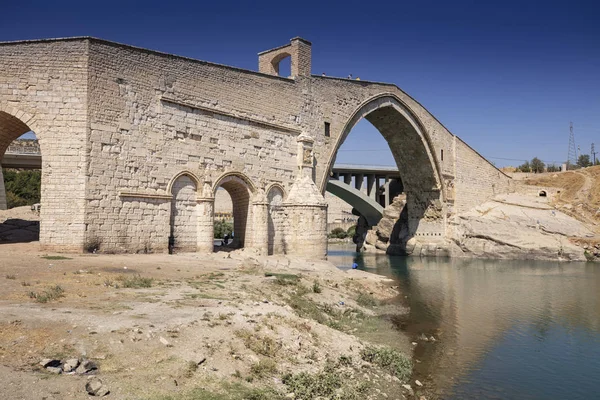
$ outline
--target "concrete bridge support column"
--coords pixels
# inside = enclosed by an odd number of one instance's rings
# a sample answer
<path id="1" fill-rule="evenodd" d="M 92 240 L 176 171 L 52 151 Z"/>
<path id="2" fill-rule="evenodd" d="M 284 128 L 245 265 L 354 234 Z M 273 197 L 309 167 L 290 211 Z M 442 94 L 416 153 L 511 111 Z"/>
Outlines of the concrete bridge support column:
<path id="1" fill-rule="evenodd" d="M 0 210 L 6 210 L 7 208 L 7 202 L 6 193 L 3 174 L 2 170 L 2 166 L 0 164 Z"/>
<path id="2" fill-rule="evenodd" d="M 367 175 L 367 195 L 372 199 L 376 200 L 377 192 L 376 178 L 375 175 L 371 174 Z"/>
<path id="3" fill-rule="evenodd" d="M 352 175 L 349 173 L 347 173 L 342 175 L 345 184 L 350 185 L 352 180 Z"/>
<path id="4" fill-rule="evenodd" d="M 312 259 L 325 259 L 327 251 L 327 203 L 312 179 L 314 166 L 313 139 L 303 134 L 298 137 L 298 174 L 296 180 L 292 186 L 286 200 L 283 205 L 286 209 L 288 224 L 285 235 L 285 242 L 286 254 Z"/>
<path id="5" fill-rule="evenodd" d="M 384 207 L 387 207 L 390 203 L 390 181 L 388 176 L 386 176 L 385 179 L 384 187 L 385 189 L 385 203 Z"/>
<path id="6" fill-rule="evenodd" d="M 356 174 L 355 177 L 355 188 L 360 191 L 362 188 L 364 179 L 364 175 L 362 174 Z"/>
<path id="7" fill-rule="evenodd" d="M 268 255 L 269 239 L 268 231 L 269 205 L 268 200 L 262 191 L 252 203 L 252 220 L 253 236 L 251 246 L 257 250 L 260 255 Z"/>
<path id="8" fill-rule="evenodd" d="M 211 254 L 214 250 L 214 197 L 210 195 L 210 183 L 205 182 L 203 193 L 203 197 L 197 199 L 197 216 L 198 220 L 197 241 L 198 241 L 197 252 L 202 253 Z"/>

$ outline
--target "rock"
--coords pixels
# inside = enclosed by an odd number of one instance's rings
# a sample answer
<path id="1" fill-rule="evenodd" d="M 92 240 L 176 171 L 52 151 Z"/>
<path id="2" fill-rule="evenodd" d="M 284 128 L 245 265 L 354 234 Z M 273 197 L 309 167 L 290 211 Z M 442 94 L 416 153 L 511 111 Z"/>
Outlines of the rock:
<path id="1" fill-rule="evenodd" d="M 81 362 L 81 364 L 76 368 L 75 372 L 78 374 L 84 374 L 92 372 L 97 370 L 98 368 L 97 364 L 94 362 L 90 360 L 85 360 Z"/>
<path id="2" fill-rule="evenodd" d="M 172 343 L 171 345 L 168 340 L 161 336 L 159 339 L 161 343 L 168 347 L 172 347 Z"/>
<path id="3" fill-rule="evenodd" d="M 452 251 L 453 255 L 483 258 L 510 259 L 559 260 L 585 261 L 584 250 L 570 242 L 569 238 L 586 237 L 590 232 L 581 222 L 559 211 L 553 210 L 547 203 L 547 198 L 513 194 L 499 196 L 459 216 L 454 242 L 456 246 Z"/>
<path id="4" fill-rule="evenodd" d="M 79 360 L 77 359 L 70 359 L 66 360 L 62 367 L 63 371 L 68 373 L 73 371 L 77 368 L 79 364 Z"/>
<path id="5" fill-rule="evenodd" d="M 109 393 L 109 389 L 103 384 L 101 380 L 97 378 L 94 378 L 87 382 L 85 387 L 88 394 L 95 396 L 101 397 L 106 395 Z"/>
<path id="6" fill-rule="evenodd" d="M 423 385 L 419 380 L 415 380 L 415 384 L 419 387 L 422 387 Z"/>
<path id="7" fill-rule="evenodd" d="M 62 369 L 59 365 L 59 367 L 54 367 L 50 366 L 45 369 L 49 372 L 57 374 L 61 374 L 62 373 Z"/>

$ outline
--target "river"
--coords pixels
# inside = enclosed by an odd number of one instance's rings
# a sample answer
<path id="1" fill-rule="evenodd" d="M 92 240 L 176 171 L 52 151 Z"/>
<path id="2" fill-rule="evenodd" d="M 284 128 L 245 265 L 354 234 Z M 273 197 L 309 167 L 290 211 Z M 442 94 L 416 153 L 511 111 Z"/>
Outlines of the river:
<path id="1" fill-rule="evenodd" d="M 349 267 L 355 262 L 364 270 L 393 278 L 404 295 L 398 300 L 410 307 L 410 313 L 397 325 L 417 343 L 414 353 L 414 378 L 424 382 L 428 399 L 600 399 L 600 264 L 574 263 L 397 257 L 356 254 L 351 247 L 330 246 L 328 260 L 341 267 Z"/>

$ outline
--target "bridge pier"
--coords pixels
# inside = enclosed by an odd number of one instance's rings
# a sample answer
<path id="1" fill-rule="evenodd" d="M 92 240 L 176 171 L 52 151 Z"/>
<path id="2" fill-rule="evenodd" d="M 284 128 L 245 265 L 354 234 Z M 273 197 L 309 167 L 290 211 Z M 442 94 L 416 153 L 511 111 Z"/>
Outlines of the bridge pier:
<path id="1" fill-rule="evenodd" d="M 251 247 L 257 250 L 260 255 L 268 255 L 269 245 L 268 223 L 269 213 L 269 203 L 264 193 L 261 190 L 252 203 L 253 244 L 251 242 Z"/>
<path id="2" fill-rule="evenodd" d="M 376 180 L 377 182 L 375 175 L 371 174 L 367 175 L 367 194 L 371 199 L 376 200 L 377 187 Z"/>
<path id="3" fill-rule="evenodd" d="M 202 197 L 198 198 L 196 207 L 197 213 L 197 252 L 208 254 L 212 254 L 214 250 L 214 205 L 215 199 L 212 195 L 211 186 L 211 181 L 205 181 L 203 186 Z"/>

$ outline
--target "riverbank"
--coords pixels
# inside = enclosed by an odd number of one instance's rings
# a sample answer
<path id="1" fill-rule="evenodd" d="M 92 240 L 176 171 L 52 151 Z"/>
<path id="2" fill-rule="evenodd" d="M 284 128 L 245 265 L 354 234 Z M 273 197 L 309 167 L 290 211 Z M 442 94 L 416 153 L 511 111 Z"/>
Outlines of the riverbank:
<path id="1" fill-rule="evenodd" d="M 412 344 L 393 326 L 392 317 L 407 313 L 395 299 L 401 295 L 387 278 L 357 270 L 343 271 L 326 262 L 311 262 L 281 257 L 261 257 L 242 251 L 201 256 L 196 254 L 164 255 L 92 255 L 54 256 L 39 251 L 37 243 L 0 245 L 0 384 L 7 398 L 38 399 L 88 399 L 86 387 L 92 373 L 110 393 L 105 398 L 124 399 L 254 399 L 313 398 L 374 399 L 412 397 L 414 388 L 402 387 L 410 380 Z M 67 373 L 68 360 L 75 364 L 91 360 L 98 369 L 85 374 Z M 42 359 L 54 360 L 55 369 L 39 365 Z"/>

